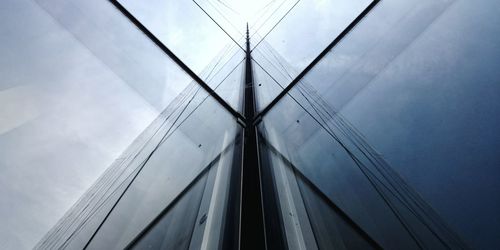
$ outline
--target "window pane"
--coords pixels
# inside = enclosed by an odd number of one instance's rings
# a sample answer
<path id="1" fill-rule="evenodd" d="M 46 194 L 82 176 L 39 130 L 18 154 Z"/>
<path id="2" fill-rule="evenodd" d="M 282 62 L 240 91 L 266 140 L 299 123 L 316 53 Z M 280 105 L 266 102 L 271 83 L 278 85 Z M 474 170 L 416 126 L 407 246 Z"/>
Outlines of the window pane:
<path id="1" fill-rule="evenodd" d="M 369 244 L 368 240 L 363 238 L 354 228 L 352 224 L 350 224 L 331 207 L 327 201 L 323 198 L 313 189 L 299 177 L 298 182 L 301 189 L 310 220 L 316 237 L 317 242 L 321 249 L 374 249 L 374 246 Z"/>
<path id="2" fill-rule="evenodd" d="M 134 249 L 188 249 L 190 242 L 194 226 L 198 223 L 197 219 L 198 211 L 206 183 L 206 175 L 202 179 L 198 180 L 196 184 L 185 194 L 180 199 L 151 230 L 132 247 Z"/>
<path id="3" fill-rule="evenodd" d="M 351 125 L 346 122 L 344 118 L 337 114 L 333 114 L 328 123 L 323 121 L 324 117 L 316 118 L 310 114 L 316 112 L 318 108 L 325 108 L 318 105 L 303 105 L 296 99 L 286 95 L 263 119 L 259 127 L 265 136 L 264 140 L 284 156 L 327 197 L 343 211 L 371 237 L 384 248 L 392 249 L 425 247 L 445 248 L 444 244 L 451 245 L 457 244 L 454 238 L 445 230 L 440 227 L 444 224 L 429 213 L 425 203 L 418 196 L 387 164 L 362 138 Z"/>
<path id="4" fill-rule="evenodd" d="M 356 1 L 340 0 L 327 1 L 319 0 L 313 1 L 285 1 L 287 6 L 287 12 L 278 12 L 256 31 L 257 33 L 252 38 L 252 47 L 259 47 L 262 43 L 267 43 L 292 66 L 291 71 L 293 78 L 301 71 L 331 43 L 337 35 L 341 33 L 349 23 L 355 19 L 371 2 L 370 0 L 360 0 Z M 289 8 L 291 11 L 287 14 Z M 281 21 L 280 19 L 285 16 Z"/>
<path id="5" fill-rule="evenodd" d="M 244 65 L 245 67 L 244 61 L 245 53 L 237 46 L 233 43 L 229 43 L 218 57 L 214 58 L 211 63 L 207 66 L 202 74 L 203 79 L 206 79 L 206 83 L 223 99 L 234 109 L 241 112 L 242 104 L 242 95 L 244 82 L 243 79 Z"/>
<path id="6" fill-rule="evenodd" d="M 499 219 L 500 198 L 488 196 L 500 189 L 498 165 L 500 152 L 499 124 L 500 94 L 498 67 L 500 63 L 500 19 L 496 12 L 500 6 L 498 2 L 486 1 L 473 2 L 461 1 L 388 1 L 380 2 L 361 23 L 306 76 L 300 87 L 317 96 L 313 98 L 320 108 L 327 104 L 334 112 L 339 112 L 361 132 L 368 143 L 432 205 L 442 217 L 458 231 L 473 248 L 487 248 L 500 244 L 499 238 L 495 234 Z M 327 114 L 311 109 L 311 113 L 319 120 Z M 302 98 L 298 87 L 291 93 L 296 99 Z M 325 118 L 326 123 L 332 123 L 331 119 Z"/>
<path id="7" fill-rule="evenodd" d="M 126 148 L 191 81 L 180 69 L 108 2 L 98 1 L 48 1 L 8 0 L 0 2 L 0 74 L 2 78 L 0 85 L 0 194 L 2 201 L 0 216 L 0 247 L 8 249 L 20 249 L 31 248 Z"/>
<path id="8" fill-rule="evenodd" d="M 119 0 L 120 3 L 170 49 L 187 65 L 196 73 L 200 73 L 224 47 L 227 43 L 233 43 L 230 37 L 223 32 L 196 4 L 194 1 L 161 0 L 147 1 Z"/>
<path id="9" fill-rule="evenodd" d="M 188 105 L 185 111 L 168 126 L 166 137 L 162 138 L 158 147 L 154 147 L 152 153 L 146 155 L 144 160 L 137 160 L 144 165 L 140 173 L 112 211 L 89 245 L 90 248 L 101 249 L 122 249 L 172 201 L 193 179 L 197 175 L 217 157 L 230 145 L 234 143 L 239 126 L 233 116 L 225 110 L 212 98 L 205 92 L 201 90 Z"/>
<path id="10" fill-rule="evenodd" d="M 273 70 L 275 69 L 271 67 L 267 68 L 274 71 L 268 71 L 265 66 L 262 65 L 255 60 L 253 60 L 253 78 L 254 83 L 256 103 L 257 112 L 265 108 L 284 88 L 282 84 L 278 82 L 280 78 L 279 71 Z M 264 65 L 270 65 L 269 63 Z"/>

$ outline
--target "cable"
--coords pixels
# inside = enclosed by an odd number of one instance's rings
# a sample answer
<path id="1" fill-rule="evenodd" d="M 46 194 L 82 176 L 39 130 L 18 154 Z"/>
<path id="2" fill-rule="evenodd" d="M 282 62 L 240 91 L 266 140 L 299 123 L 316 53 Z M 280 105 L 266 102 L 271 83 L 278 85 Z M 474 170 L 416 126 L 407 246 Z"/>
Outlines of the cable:
<path id="1" fill-rule="evenodd" d="M 209 17 L 223 32 L 235 43 L 236 43 L 239 48 L 243 51 L 245 51 L 234 39 L 226 30 L 215 21 L 201 6 L 194 0 L 192 1 Z"/>

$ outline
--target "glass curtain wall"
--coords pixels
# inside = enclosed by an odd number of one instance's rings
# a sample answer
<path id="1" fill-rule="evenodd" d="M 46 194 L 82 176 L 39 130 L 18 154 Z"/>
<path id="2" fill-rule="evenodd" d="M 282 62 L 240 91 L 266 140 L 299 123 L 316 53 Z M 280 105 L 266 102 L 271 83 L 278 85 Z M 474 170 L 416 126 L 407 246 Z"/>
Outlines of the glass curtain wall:
<path id="1" fill-rule="evenodd" d="M 500 201 L 494 194 L 500 189 L 498 178 L 500 87 L 497 67 L 500 63 L 499 4 L 486 0 L 471 3 L 463 0 L 380 1 L 308 0 L 257 1 L 249 6 L 231 0 L 155 1 L 6 0 L 0 3 L 0 65 L 0 186 L 1 207 L 0 248 L 11 249 L 180 249 L 239 249 L 241 210 L 246 147 L 255 147 L 262 199 L 260 204 L 267 247 L 296 249 L 489 249 L 500 245 L 498 232 Z M 255 117 L 243 117 L 248 87 L 254 90 Z M 247 144 L 249 127 L 257 132 L 257 145 Z M 250 51 L 246 52 L 246 27 L 249 31 Z"/>
<path id="2" fill-rule="evenodd" d="M 297 84 L 263 116 L 259 125 L 262 139 L 271 162 L 284 218 L 288 218 L 290 225 L 301 225 L 283 229 L 294 240 L 299 230 L 304 236 L 300 241 L 287 240 L 292 244 L 309 247 L 310 231 L 314 232 L 317 248 L 358 248 L 353 242 L 353 227 L 347 229 L 339 214 L 344 213 L 359 226 L 382 248 L 465 248 L 490 249 L 498 245 L 496 233 L 499 201 L 493 194 L 498 190 L 498 113 L 499 107 L 498 74 L 495 68 L 499 65 L 498 26 L 500 19 L 492 13 L 500 7 L 489 0 L 472 3 L 465 1 L 417 1 L 411 2 L 381 1 L 338 42 L 303 75 L 285 77 L 295 70 L 302 71 L 298 61 L 289 59 L 286 54 L 275 53 L 279 46 L 264 41 L 254 49 L 254 59 L 271 73 L 274 79 L 269 80 L 277 94 L 291 82 Z M 327 232 L 338 235 L 342 240 L 321 237 Z M 275 31 L 283 27 L 283 32 L 292 32 L 292 29 L 277 25 Z M 270 102 L 269 93 L 262 93 L 266 103 Z M 311 224 L 303 223 L 304 210 Z M 304 39 L 294 39 L 295 43 L 308 44 Z M 286 191 L 279 185 L 288 185 L 292 191 Z M 318 214 L 324 215 L 321 220 L 315 219 Z M 337 218 L 334 224 L 329 218 Z"/>

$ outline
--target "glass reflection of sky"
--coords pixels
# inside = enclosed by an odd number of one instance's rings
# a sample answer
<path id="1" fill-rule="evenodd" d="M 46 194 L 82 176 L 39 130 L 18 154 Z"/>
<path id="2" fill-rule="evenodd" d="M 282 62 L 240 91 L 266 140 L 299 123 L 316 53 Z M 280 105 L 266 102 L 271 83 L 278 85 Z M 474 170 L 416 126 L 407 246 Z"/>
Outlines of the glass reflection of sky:
<path id="1" fill-rule="evenodd" d="M 304 79 L 333 107 L 339 110 L 366 136 L 368 140 L 438 211 L 474 248 L 494 248 L 500 245 L 498 230 L 500 224 L 499 175 L 499 87 L 500 23 L 498 2 L 483 0 L 473 2 L 460 0 L 418 1 L 385 0 L 381 2 L 367 18 Z M 0 2 L 0 76 L 0 222 L 0 248 L 29 249 L 48 230 L 106 168 L 187 84 L 190 80 L 142 35 L 106 1 L 76 1 L 77 8 L 64 9 L 61 0 L 8 0 Z M 121 0 L 123 4 L 195 72 L 200 73 L 232 40 L 191 1 L 137 1 Z M 273 48 L 296 74 L 308 64 L 369 1 L 301 1 L 262 43 Z M 240 43 L 246 21 L 254 23 L 261 12 L 269 14 L 286 1 L 197 0 L 202 7 L 216 6 L 224 15 L 218 15 L 215 9 L 206 9 Z M 287 1 L 285 7 L 258 31 L 256 39 L 262 38 L 296 1 Z M 92 14 L 110 16 L 113 22 L 99 22 L 101 16 L 92 19 Z"/>

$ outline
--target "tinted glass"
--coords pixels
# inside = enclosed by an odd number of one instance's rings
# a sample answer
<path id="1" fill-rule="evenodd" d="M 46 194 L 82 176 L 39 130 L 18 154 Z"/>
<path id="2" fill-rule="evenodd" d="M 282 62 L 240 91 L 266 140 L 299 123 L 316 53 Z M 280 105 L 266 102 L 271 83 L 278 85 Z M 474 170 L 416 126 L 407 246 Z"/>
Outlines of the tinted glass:
<path id="1" fill-rule="evenodd" d="M 253 65 L 253 78 L 255 91 L 256 107 L 257 111 L 259 111 L 266 107 L 284 88 L 278 81 L 281 78 L 275 78 L 281 76 L 278 74 L 272 74 L 280 71 L 266 71 L 266 68 L 259 63 L 255 60 L 252 61 Z M 274 69 L 270 67 L 271 70 Z"/>
<path id="2" fill-rule="evenodd" d="M 498 70 L 500 49 L 499 27 L 500 19 L 494 10 L 498 10 L 499 4 L 493 1 L 468 2 L 464 1 L 381 1 L 364 20 L 305 77 L 302 88 L 313 87 L 317 102 L 322 102 L 339 112 L 357 128 L 369 144 L 412 186 L 434 207 L 437 211 L 473 248 L 487 248 L 500 244 L 496 233 L 499 223 L 500 199 L 490 195 L 500 189 L 498 168 L 500 139 L 497 131 L 499 126 L 500 95 Z M 297 90 L 291 94 L 298 98 L 302 95 Z M 311 113 L 318 119 L 326 114 Z"/>
<path id="3" fill-rule="evenodd" d="M 135 249 L 188 249 L 194 226 L 198 223 L 196 220 L 197 213 L 199 208 L 206 182 L 206 176 L 195 184 L 195 186 L 190 189 L 187 194 L 183 195 L 161 220 L 157 225 L 142 238 L 131 248 Z"/>
<path id="4" fill-rule="evenodd" d="M 242 107 L 241 104 L 242 100 L 241 96 L 243 91 L 243 83 L 244 61 L 245 53 L 237 46 L 233 43 L 229 43 L 226 47 L 218 57 L 217 57 L 209 64 L 201 75 L 205 79 L 207 84 L 235 110 L 240 111 Z"/>
<path id="5" fill-rule="evenodd" d="M 0 247 L 8 249 L 31 248 L 43 235 L 126 148 L 191 81 L 180 69 L 108 2 L 96 1 L 59 1 L 47 0 L 33 1 L 21 0 L 17 1 L 1 1 L 0 6 L 0 74 L 2 78 L 0 85 L 0 196 L 2 200 L 1 210 Z"/>
<path id="6" fill-rule="evenodd" d="M 120 249 L 124 247 L 176 197 L 193 179 L 199 172 L 211 162 L 227 147 L 234 142 L 239 125 L 231 114 L 227 112 L 204 91 L 199 91 L 188 104 L 177 118 L 169 124 L 167 132 L 161 137 L 161 141 L 145 159 L 141 166 L 142 170 L 112 211 L 89 245 L 92 248 Z"/>
<path id="7" fill-rule="evenodd" d="M 207 1 L 187 1 L 165 0 L 143 1 L 121 0 L 119 2 L 130 12 L 159 39 L 170 49 L 187 65 L 196 73 L 200 73 L 217 55 L 223 49 L 225 45 L 232 41 L 230 37 L 199 7 L 204 7 Z M 239 32 L 244 32 L 243 27 Z"/>
<path id="8" fill-rule="evenodd" d="M 312 182 L 327 197 L 343 211 L 372 238 L 384 248 L 416 248 L 430 246 L 436 248 L 443 248 L 461 244 L 447 229 L 427 205 L 419 197 L 398 175 L 394 173 L 389 165 L 372 149 L 346 120 L 338 114 L 333 114 L 326 123 L 323 116 L 317 118 L 311 114 L 324 107 L 316 104 L 303 96 L 305 105 L 301 105 L 302 99 L 286 96 L 264 118 L 259 128 L 266 137 L 262 138 L 295 166 L 299 172 Z"/>
<path id="9" fill-rule="evenodd" d="M 288 11 L 276 14 L 264 25 L 256 29 L 256 35 L 252 37 L 252 47 L 259 47 L 264 41 L 272 47 L 291 65 L 293 70 L 292 75 L 295 76 L 307 66 L 319 53 L 325 49 L 346 26 L 358 16 L 372 1 L 366 0 L 351 1 L 343 0 L 326 1 L 318 0 L 313 1 L 283 1 L 290 7 L 285 7 Z"/>

